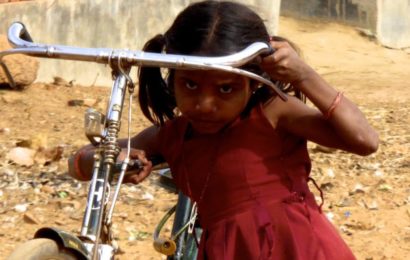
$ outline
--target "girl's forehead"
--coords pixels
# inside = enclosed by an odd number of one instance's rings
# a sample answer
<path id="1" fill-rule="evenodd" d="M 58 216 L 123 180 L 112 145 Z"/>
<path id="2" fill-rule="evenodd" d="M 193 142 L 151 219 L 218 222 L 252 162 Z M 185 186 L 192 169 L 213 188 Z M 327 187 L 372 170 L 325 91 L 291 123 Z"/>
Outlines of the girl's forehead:
<path id="1" fill-rule="evenodd" d="M 176 70 L 175 73 L 175 77 L 178 78 L 183 78 L 195 80 L 207 80 L 226 81 L 242 81 L 246 79 L 244 76 L 239 75 L 227 72 L 214 70 Z"/>

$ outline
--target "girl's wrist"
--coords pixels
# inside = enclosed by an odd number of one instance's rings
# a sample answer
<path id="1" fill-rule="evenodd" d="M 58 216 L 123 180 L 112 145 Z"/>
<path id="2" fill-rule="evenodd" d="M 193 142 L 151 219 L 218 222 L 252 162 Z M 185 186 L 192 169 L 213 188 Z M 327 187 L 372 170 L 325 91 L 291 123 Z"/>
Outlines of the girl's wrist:
<path id="1" fill-rule="evenodd" d="M 315 80 L 317 76 L 317 74 L 311 67 L 307 66 L 305 67 L 302 73 L 299 73 L 300 76 L 295 80 L 291 82 L 292 86 L 298 89 L 303 92 L 304 90 L 310 83 L 311 82 Z"/>

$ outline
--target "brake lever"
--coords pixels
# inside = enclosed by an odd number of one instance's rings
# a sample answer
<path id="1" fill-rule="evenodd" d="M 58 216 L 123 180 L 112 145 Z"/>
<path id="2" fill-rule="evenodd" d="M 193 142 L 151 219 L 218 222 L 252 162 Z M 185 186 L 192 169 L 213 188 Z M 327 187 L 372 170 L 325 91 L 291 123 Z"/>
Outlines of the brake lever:
<path id="1" fill-rule="evenodd" d="M 141 170 L 144 166 L 144 165 L 140 160 L 136 159 L 130 159 L 128 163 L 127 170 L 128 171 L 136 171 Z M 115 163 L 113 169 L 114 173 L 117 173 L 121 171 L 122 166 L 123 162 L 122 161 L 120 162 Z"/>
<path id="2" fill-rule="evenodd" d="M 145 164 L 138 159 L 130 159 L 128 163 L 127 170 L 128 171 L 137 171 L 142 169 L 145 165 Z M 165 162 L 163 158 L 160 156 L 152 156 L 147 159 L 150 161 L 151 161 L 153 167 L 154 167 L 161 164 Z M 114 173 L 116 173 L 120 172 L 122 165 L 123 162 L 121 161 L 116 163 L 115 162 L 113 169 Z"/>

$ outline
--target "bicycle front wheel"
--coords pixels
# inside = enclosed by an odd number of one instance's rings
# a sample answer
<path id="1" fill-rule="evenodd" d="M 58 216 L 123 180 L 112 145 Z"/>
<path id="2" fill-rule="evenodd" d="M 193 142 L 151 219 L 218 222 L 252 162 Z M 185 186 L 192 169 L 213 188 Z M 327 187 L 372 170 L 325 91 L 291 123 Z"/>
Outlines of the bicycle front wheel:
<path id="1" fill-rule="evenodd" d="M 18 246 L 6 260 L 23 260 L 21 259 L 28 260 L 73 260 L 77 259 L 73 254 L 62 248 L 60 248 L 58 244 L 54 241 L 50 239 L 42 238 L 30 240 Z"/>

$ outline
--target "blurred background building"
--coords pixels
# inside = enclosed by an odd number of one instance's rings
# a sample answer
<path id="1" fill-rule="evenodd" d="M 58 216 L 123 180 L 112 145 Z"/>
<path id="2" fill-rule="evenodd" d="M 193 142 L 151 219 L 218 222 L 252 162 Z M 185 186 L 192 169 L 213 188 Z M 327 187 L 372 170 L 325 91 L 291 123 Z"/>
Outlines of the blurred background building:
<path id="1" fill-rule="evenodd" d="M 10 24 L 15 21 L 20 21 L 24 23 L 35 42 L 83 47 L 130 49 L 140 49 L 147 40 L 157 34 L 165 31 L 179 12 L 190 3 L 198 0 L 75 0 L 0 0 L 0 34 L 6 34 Z M 410 47 L 410 0 L 266 0 L 234 0 L 251 6 L 264 18 L 271 33 L 276 34 L 279 24 L 279 15 L 283 15 L 313 19 L 323 19 L 323 21 L 337 21 L 347 23 L 360 28 L 365 33 L 377 39 L 382 45 L 392 48 L 401 48 Z M 93 85 L 111 85 L 111 80 L 109 67 L 101 65 L 57 60 L 41 59 L 38 74 L 37 81 L 46 82 L 52 81 L 54 76 L 62 77 L 68 81 L 75 80 L 76 84 L 88 86 Z"/>
<path id="2" fill-rule="evenodd" d="M 283 0 L 281 3 L 281 15 L 285 15 L 308 18 L 318 18 L 347 23 L 360 28 L 363 32 L 374 36 L 382 45 L 392 48 L 405 48 L 410 47 L 410 1 L 406 0 Z"/>

